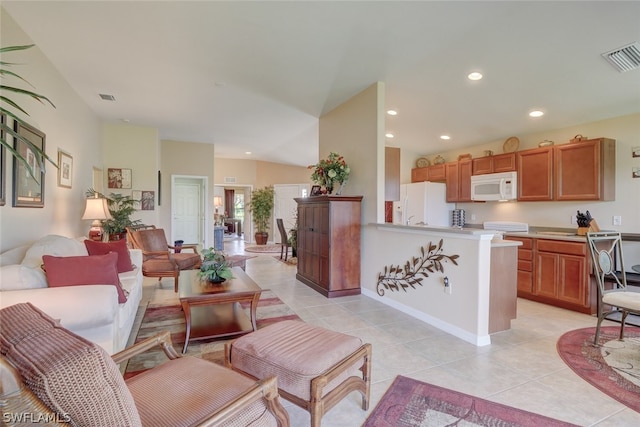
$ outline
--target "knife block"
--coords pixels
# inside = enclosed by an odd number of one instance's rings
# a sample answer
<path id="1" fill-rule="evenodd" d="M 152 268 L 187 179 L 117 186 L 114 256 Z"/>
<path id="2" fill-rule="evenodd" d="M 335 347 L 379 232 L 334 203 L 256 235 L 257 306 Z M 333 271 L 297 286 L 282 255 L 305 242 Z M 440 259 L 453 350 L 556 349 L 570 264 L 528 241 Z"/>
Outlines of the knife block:
<path id="1" fill-rule="evenodd" d="M 583 236 L 587 234 L 587 232 L 596 232 L 600 231 L 600 229 L 595 219 L 592 219 L 589 224 L 589 227 L 578 227 L 577 234 L 581 236 Z"/>

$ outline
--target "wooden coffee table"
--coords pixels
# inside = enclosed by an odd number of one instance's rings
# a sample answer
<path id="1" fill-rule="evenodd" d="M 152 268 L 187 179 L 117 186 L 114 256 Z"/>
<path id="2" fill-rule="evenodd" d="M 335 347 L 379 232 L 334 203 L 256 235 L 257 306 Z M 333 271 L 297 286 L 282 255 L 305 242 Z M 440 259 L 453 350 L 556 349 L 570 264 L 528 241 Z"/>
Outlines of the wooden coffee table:
<path id="1" fill-rule="evenodd" d="M 198 275 L 198 270 L 184 270 L 180 272 L 179 283 L 179 297 L 186 320 L 186 335 L 182 353 L 186 353 L 189 341 L 231 336 L 246 334 L 257 329 L 256 322 L 256 309 L 262 290 L 239 266 L 232 268 L 234 278 L 219 284 L 214 284 L 201 280 Z M 250 303 L 250 316 L 248 316 L 240 305 L 241 301 Z"/>

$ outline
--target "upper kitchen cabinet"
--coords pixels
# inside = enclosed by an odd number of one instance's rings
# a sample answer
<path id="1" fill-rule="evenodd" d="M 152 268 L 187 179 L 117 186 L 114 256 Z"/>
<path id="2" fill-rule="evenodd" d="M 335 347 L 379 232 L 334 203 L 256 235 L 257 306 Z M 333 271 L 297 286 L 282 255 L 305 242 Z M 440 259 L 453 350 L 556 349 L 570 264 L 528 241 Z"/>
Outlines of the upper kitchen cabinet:
<path id="1" fill-rule="evenodd" d="M 516 158 L 515 153 L 506 153 L 493 156 L 489 156 L 473 159 L 472 164 L 472 175 L 478 175 L 493 173 L 516 171 Z"/>
<path id="2" fill-rule="evenodd" d="M 535 149 L 519 151 L 516 154 L 516 161 L 518 173 L 518 201 L 553 201 L 553 147 L 544 147 Z"/>
<path id="3" fill-rule="evenodd" d="M 471 185 L 472 163 L 472 159 L 464 159 L 456 162 L 450 162 L 445 164 L 446 184 L 447 202 L 471 202 Z"/>
<path id="4" fill-rule="evenodd" d="M 411 182 L 422 182 L 426 181 L 435 182 L 446 182 L 445 164 L 437 164 L 431 166 L 419 168 L 413 168 L 411 171 Z"/>
<path id="5" fill-rule="evenodd" d="M 554 162 L 555 200 L 595 200 L 610 201 L 615 200 L 615 140 L 606 138 L 598 138 L 555 147 Z"/>

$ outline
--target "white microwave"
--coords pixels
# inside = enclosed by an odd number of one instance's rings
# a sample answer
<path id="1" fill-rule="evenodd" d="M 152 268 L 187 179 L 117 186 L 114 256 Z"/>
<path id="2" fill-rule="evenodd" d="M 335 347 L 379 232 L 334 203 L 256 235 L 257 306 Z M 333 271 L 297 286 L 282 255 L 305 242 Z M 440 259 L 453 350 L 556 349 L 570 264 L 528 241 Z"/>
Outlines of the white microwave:
<path id="1" fill-rule="evenodd" d="M 471 199 L 474 201 L 491 201 L 514 200 L 517 198 L 517 172 L 506 172 L 480 175 L 473 175 L 471 178 Z"/>

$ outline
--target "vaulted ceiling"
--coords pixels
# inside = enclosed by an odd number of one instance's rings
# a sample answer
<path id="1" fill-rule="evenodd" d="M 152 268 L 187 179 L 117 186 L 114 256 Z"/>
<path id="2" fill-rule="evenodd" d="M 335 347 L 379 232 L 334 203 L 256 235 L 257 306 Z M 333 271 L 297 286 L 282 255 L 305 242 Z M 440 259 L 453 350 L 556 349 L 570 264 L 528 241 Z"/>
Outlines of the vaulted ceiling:
<path id="1" fill-rule="evenodd" d="M 428 154 L 536 132 L 640 112 L 640 69 L 617 72 L 600 54 L 640 40 L 640 2 L 592 1 L 523 1 L 501 2 L 469 1 L 299 1 L 295 2 L 193 1 L 2 1 L 2 5 L 95 113 L 104 120 L 158 128 L 161 139 L 215 144 L 218 157 L 251 158 L 300 165 L 316 163 L 318 152 L 318 118 L 378 80 L 386 84 L 386 107 L 396 109 L 399 115 L 387 118 L 386 128 L 396 136 L 388 144 Z M 466 75 L 479 70 L 485 78 L 471 82 Z M 536 120 L 527 115 L 534 108 L 546 113 Z M 103 101 L 98 94 L 114 95 L 115 101 Z M 444 133 L 452 137 L 446 142 L 438 138 Z"/>

